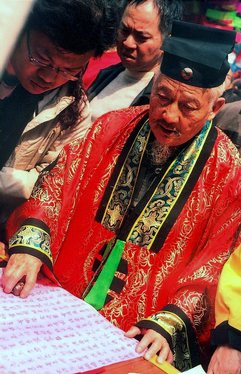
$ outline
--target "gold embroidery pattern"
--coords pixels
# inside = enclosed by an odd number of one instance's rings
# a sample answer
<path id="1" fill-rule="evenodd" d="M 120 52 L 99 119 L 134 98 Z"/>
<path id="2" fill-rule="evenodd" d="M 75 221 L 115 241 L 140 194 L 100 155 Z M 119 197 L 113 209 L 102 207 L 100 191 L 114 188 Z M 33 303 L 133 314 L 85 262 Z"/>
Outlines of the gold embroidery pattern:
<path id="1" fill-rule="evenodd" d="M 23 246 L 34 249 L 46 255 L 52 263 L 53 262 L 52 255 L 50 249 L 50 235 L 45 231 L 39 228 L 33 226 L 27 225 L 21 227 L 14 236 L 10 239 L 9 243 L 9 247 L 10 249 L 15 247 L 22 246 Z"/>
<path id="2" fill-rule="evenodd" d="M 107 228 L 115 232 L 120 226 L 132 196 L 134 190 L 136 178 L 139 170 L 139 168 L 148 139 L 149 139 L 150 130 L 147 120 L 140 130 L 135 141 L 132 146 L 121 169 L 119 176 L 114 187 L 114 191 L 110 198 L 106 208 L 106 210 L 102 220 L 102 224 Z"/>
<path id="3" fill-rule="evenodd" d="M 151 265 L 156 254 L 151 252 L 144 248 L 136 248 L 132 243 L 128 243 L 123 253 L 123 259 L 127 261 L 128 265 L 128 277 L 126 278 L 126 282 L 122 291 L 119 295 L 115 294 L 115 298 L 105 305 L 101 311 L 101 313 L 113 323 L 120 327 L 119 323 L 121 319 L 121 329 L 129 329 L 131 325 L 135 324 L 137 320 L 143 319 L 146 314 L 147 296 L 146 288 L 147 289 Z M 133 314 L 136 317 L 133 319 Z"/>
<path id="4" fill-rule="evenodd" d="M 56 248 L 60 248 L 65 237 L 66 232 L 75 210 L 77 200 L 81 194 L 79 190 L 81 186 L 83 191 L 88 183 L 91 176 L 90 174 L 86 175 L 86 168 L 93 148 L 93 144 L 101 131 L 102 125 L 100 120 L 98 124 L 95 128 L 89 142 L 86 147 L 85 142 L 81 142 L 78 140 L 74 141 L 63 150 L 59 159 L 53 171 L 46 172 L 42 173 L 32 192 L 32 198 L 45 206 L 44 212 L 46 215 L 51 233 L 51 241 L 55 244 L 55 248 L 51 248 L 54 254 Z M 63 187 L 67 189 L 71 192 L 71 196 L 67 194 L 68 203 L 67 205 L 63 199 Z M 64 203 L 65 205 L 65 214 L 60 223 L 61 210 Z M 76 187 L 75 189 L 70 188 L 73 183 L 75 183 Z M 74 182 L 78 173 L 78 183 Z M 57 257 L 55 255 L 55 262 L 57 261 Z M 41 188 L 37 188 L 40 184 Z M 82 186 L 80 181 L 83 181 Z"/>
<path id="5" fill-rule="evenodd" d="M 118 271 L 116 271 L 115 275 L 118 279 L 126 281 L 127 277 L 127 275 Z"/>
<path id="6" fill-rule="evenodd" d="M 192 275 L 186 277 L 182 277 L 179 279 L 179 283 L 182 284 L 186 283 L 189 281 L 194 281 L 198 279 L 202 279 L 209 282 L 211 285 L 211 283 L 216 281 L 216 280 L 219 275 L 220 270 L 220 266 L 216 266 L 217 265 L 224 264 L 225 262 L 228 258 L 230 254 L 228 251 L 225 253 L 223 253 L 210 260 L 204 265 L 199 268 L 192 273 Z M 215 272 L 215 266 L 217 269 Z"/>
<path id="7" fill-rule="evenodd" d="M 102 175 L 100 180 L 96 188 L 95 193 L 94 200 L 94 204 L 98 204 L 99 202 L 100 197 L 103 193 L 104 190 L 113 170 L 114 166 L 116 163 L 116 158 L 118 157 L 113 157 L 113 159 L 110 163 L 106 168 L 104 175 Z"/>
<path id="8" fill-rule="evenodd" d="M 213 311 L 211 308 L 210 301 L 207 294 L 205 294 L 195 291 L 186 290 L 177 296 L 179 297 L 173 299 L 173 303 L 183 310 L 186 315 L 187 315 L 189 319 L 193 321 L 196 331 L 198 335 L 203 333 L 207 327 L 207 321 L 214 318 Z M 192 312 L 190 315 L 190 310 Z"/>
<path id="9" fill-rule="evenodd" d="M 117 270 L 115 273 L 115 278 L 116 278 L 123 281 L 125 285 L 127 278 L 127 274 L 122 273 Z M 107 293 L 110 296 L 114 298 L 119 294 L 120 294 L 121 291 L 122 293 L 123 288 L 120 289 L 118 293 L 110 288 Z"/>

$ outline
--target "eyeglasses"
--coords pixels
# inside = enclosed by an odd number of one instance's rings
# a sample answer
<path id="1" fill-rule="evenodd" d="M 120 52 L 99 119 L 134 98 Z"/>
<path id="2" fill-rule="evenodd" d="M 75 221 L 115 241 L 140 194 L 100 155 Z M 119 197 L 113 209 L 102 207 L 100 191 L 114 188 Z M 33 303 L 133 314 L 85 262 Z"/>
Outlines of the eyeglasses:
<path id="1" fill-rule="evenodd" d="M 28 55 L 29 62 L 34 65 L 41 68 L 51 70 L 49 71 L 53 71 L 57 74 L 62 76 L 65 80 L 76 81 L 80 78 L 79 77 L 72 74 L 67 71 L 56 68 L 44 62 L 39 60 L 32 56 L 31 48 L 30 45 L 30 41 L 29 32 L 27 32 L 26 39 L 27 43 Z M 80 75 L 82 75 L 85 69 L 82 69 L 80 73 Z"/>

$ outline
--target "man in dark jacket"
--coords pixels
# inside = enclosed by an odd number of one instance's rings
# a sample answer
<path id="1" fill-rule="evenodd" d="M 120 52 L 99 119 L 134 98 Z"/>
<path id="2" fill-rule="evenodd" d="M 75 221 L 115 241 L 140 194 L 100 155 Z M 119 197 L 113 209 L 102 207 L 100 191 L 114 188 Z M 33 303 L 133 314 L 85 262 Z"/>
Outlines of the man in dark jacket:
<path id="1" fill-rule="evenodd" d="M 148 104 L 154 76 L 159 69 L 162 55 L 161 46 L 166 35 L 170 33 L 172 23 L 174 19 L 180 19 L 182 14 L 182 6 L 180 0 L 172 0 L 168 1 L 164 0 L 125 0 L 124 11 L 118 33 L 117 38 L 117 51 L 122 62 L 102 70 L 88 90 L 88 97 L 91 102 L 91 121 L 93 121 L 106 112 L 131 106 Z"/>

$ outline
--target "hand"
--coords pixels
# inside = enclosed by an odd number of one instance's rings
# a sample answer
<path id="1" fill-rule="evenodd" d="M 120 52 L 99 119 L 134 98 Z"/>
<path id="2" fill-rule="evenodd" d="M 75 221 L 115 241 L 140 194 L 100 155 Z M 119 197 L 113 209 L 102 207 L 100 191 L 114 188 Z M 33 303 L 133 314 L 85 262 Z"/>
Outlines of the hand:
<path id="1" fill-rule="evenodd" d="M 215 351 L 210 361 L 208 368 L 207 374 L 240 374 L 241 372 L 241 352 L 227 346 L 219 346 Z"/>
<path id="2" fill-rule="evenodd" d="M 132 326 L 125 334 L 126 337 L 132 338 L 140 334 L 144 335 L 140 342 L 136 345 L 136 352 L 141 353 L 146 350 L 144 357 L 148 360 L 160 351 L 157 361 L 161 363 L 164 361 L 168 361 L 169 363 L 173 363 L 173 355 L 168 343 L 166 339 L 162 335 L 155 331 L 151 329 L 140 329 L 136 326 Z"/>
<path id="3" fill-rule="evenodd" d="M 25 283 L 19 295 L 22 298 L 26 298 L 30 293 L 36 282 L 37 276 L 40 269 L 42 265 L 42 261 L 34 256 L 26 254 L 13 254 L 10 258 L 6 267 L 3 274 L 2 281 L 2 288 L 5 293 L 11 293 L 19 281 L 24 277 L 25 279 Z"/>
<path id="4" fill-rule="evenodd" d="M 6 245 L 2 242 L 0 242 L 0 262 L 4 262 L 8 260 L 9 257 L 8 256 L 6 252 Z"/>

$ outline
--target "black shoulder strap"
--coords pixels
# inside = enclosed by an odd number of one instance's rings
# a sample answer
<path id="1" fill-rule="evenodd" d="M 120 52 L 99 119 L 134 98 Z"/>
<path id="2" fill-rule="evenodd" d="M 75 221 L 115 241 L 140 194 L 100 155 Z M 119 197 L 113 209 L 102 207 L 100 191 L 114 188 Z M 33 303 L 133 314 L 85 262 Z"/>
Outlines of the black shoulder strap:
<path id="1" fill-rule="evenodd" d="M 131 106 L 138 106 L 145 105 L 149 104 L 151 91 L 152 90 L 153 82 L 153 77 L 148 84 L 136 97 L 131 104 Z"/>

